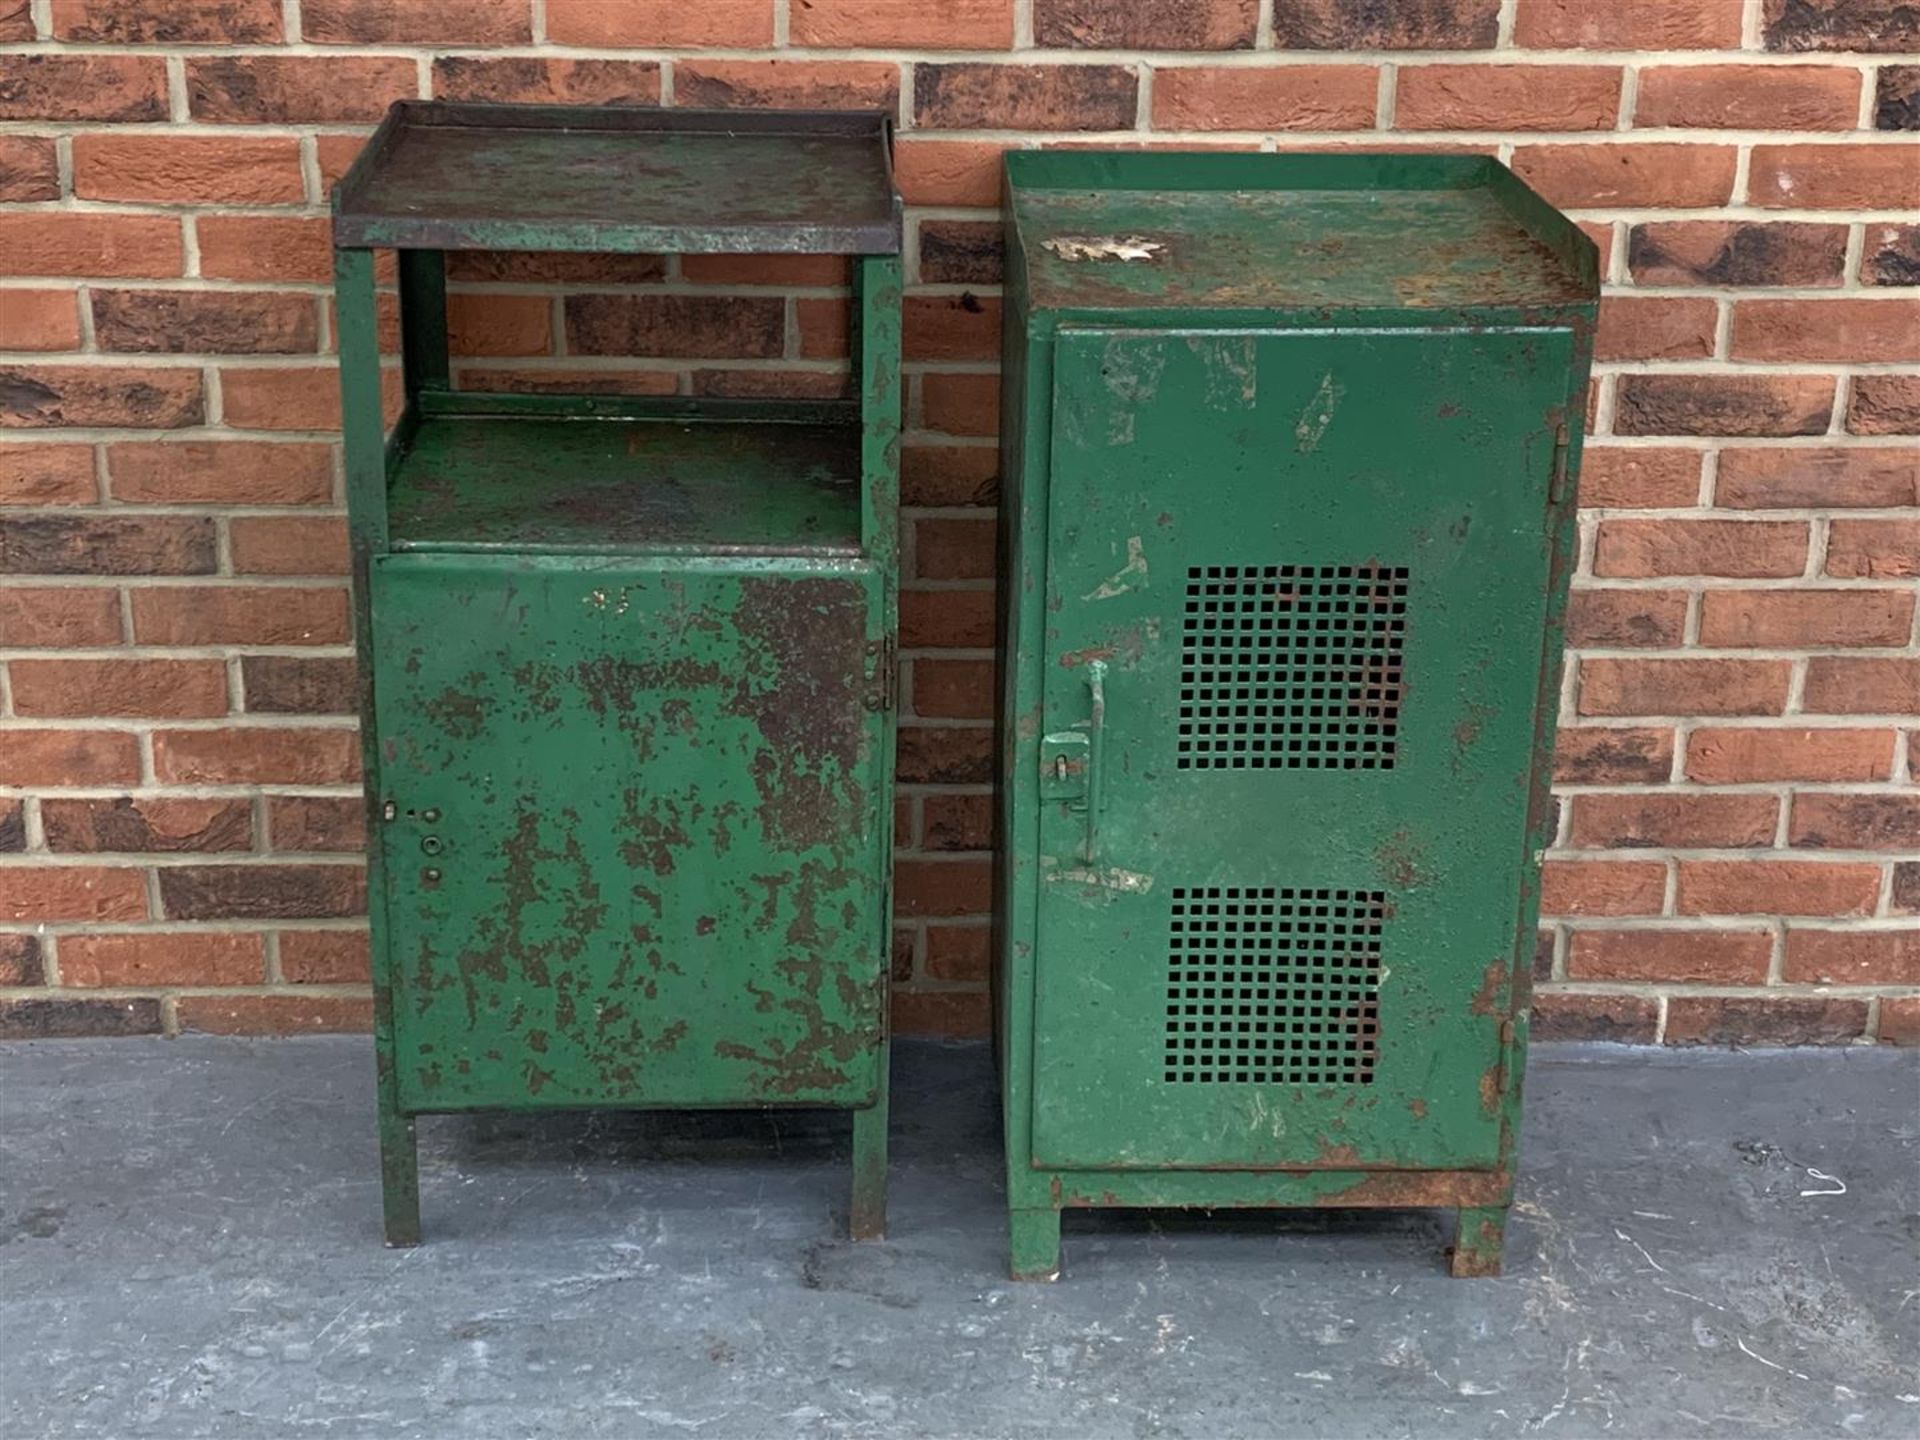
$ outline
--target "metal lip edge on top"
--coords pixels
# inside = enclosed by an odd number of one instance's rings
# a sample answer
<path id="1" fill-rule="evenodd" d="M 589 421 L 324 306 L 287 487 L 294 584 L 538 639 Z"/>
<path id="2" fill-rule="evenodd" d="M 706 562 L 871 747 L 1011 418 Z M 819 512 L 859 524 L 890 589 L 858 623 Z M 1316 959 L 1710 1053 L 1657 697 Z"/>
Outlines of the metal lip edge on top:
<path id="1" fill-rule="evenodd" d="M 754 253 L 884 255 L 901 253 L 904 241 L 903 204 L 894 182 L 892 160 L 893 118 L 884 111 L 684 109 L 402 100 L 394 102 L 351 167 L 331 190 L 332 240 L 336 248 L 539 249 L 607 253 Z M 620 217 L 552 220 L 531 209 L 522 214 L 494 213 L 405 213 L 376 202 L 372 190 L 404 138 L 434 129 L 631 135 L 638 140 L 675 135 L 702 135 L 758 139 L 845 140 L 852 164 L 858 142 L 871 142 L 871 192 L 861 214 L 840 212 L 689 224 Z M 527 245 L 529 231 L 537 231 L 538 247 Z"/>

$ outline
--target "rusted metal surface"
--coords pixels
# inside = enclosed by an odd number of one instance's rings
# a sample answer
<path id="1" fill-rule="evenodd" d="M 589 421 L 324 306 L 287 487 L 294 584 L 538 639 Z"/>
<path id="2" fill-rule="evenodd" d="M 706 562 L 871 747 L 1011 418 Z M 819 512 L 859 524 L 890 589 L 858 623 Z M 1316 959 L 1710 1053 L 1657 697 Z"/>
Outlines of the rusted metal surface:
<path id="1" fill-rule="evenodd" d="M 1008 647 L 1003 742 L 1010 797 L 1002 810 L 1000 1016 L 1015 1273 L 1052 1272 L 1059 1205 L 1446 1205 L 1474 1213 L 1461 1274 L 1492 1264 L 1511 1181 L 1545 781 L 1562 625 L 1577 439 L 1567 429 L 1588 364 L 1598 272 L 1587 240 L 1498 166 L 1474 159 L 1061 154 L 1009 156 Z"/>

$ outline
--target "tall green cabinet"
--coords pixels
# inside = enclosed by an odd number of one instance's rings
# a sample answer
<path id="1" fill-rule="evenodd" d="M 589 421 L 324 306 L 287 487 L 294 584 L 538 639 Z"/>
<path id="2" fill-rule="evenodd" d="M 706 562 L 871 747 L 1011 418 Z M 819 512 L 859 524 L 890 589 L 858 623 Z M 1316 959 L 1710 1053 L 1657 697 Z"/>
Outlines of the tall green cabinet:
<path id="1" fill-rule="evenodd" d="M 878 116 L 401 103 L 333 195 L 338 323 L 366 774 L 380 1130 L 388 1243 L 420 1239 L 414 1117 L 423 1113 L 528 1108 L 822 1106 L 854 1111 L 853 1234 L 878 1235 L 884 1226 L 888 1054 L 886 1020 L 896 607 L 901 205 L 891 180 L 888 123 Z M 459 249 L 613 254 L 834 253 L 854 256 L 853 398 L 828 402 L 460 391 L 449 383 L 445 254 Z M 375 251 L 396 250 L 405 396 L 390 434 L 384 424 Z M 614 307 L 642 355 L 656 326 L 685 325 L 698 306 L 671 286 L 565 302 Z"/>
<path id="2" fill-rule="evenodd" d="M 1055 1276 L 1063 1208 L 1110 1206 L 1436 1206 L 1459 1210 L 1454 1274 L 1496 1271 L 1512 1184 L 1541 850 L 1550 840 L 1549 774 L 1567 586 L 1575 552 L 1574 487 L 1599 276 L 1592 242 L 1493 160 L 1459 157 L 1038 152 L 1009 154 L 1004 426 L 1006 577 L 997 1004 L 1014 1276 Z"/>

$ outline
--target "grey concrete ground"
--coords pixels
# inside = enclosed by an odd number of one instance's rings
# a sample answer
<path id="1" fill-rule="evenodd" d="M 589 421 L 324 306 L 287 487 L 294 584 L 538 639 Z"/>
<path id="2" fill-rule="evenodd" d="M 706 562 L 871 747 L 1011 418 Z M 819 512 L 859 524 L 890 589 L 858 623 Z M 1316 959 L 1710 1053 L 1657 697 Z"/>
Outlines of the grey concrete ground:
<path id="1" fill-rule="evenodd" d="M 423 1125 L 427 1246 L 400 1253 L 379 1246 L 368 1042 L 194 1040 L 17 1044 L 0 1052 L 0 1436 L 244 1437 L 1017 1436 L 1914 1436 L 1920 1433 L 1920 1054 L 1860 1051 L 1725 1055 L 1540 1049 L 1531 1068 L 1525 1177 L 1504 1280 L 1452 1281 L 1442 1272 L 1443 1219 L 1425 1212 L 1069 1216 L 1064 1281 L 1053 1287 L 1007 1284 L 989 1059 L 981 1047 L 899 1047 L 892 1239 L 858 1247 L 837 1238 L 846 1185 L 844 1117 L 634 1116 L 439 1119 Z"/>

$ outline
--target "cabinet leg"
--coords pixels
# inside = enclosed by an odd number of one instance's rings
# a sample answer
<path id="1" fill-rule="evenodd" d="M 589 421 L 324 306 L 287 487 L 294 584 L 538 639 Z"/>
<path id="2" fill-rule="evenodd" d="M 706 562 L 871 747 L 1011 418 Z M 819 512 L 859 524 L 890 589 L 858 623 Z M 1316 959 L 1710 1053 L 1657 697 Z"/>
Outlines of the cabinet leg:
<path id="1" fill-rule="evenodd" d="M 421 1227 L 415 1118 L 389 1109 L 383 1105 L 379 1117 L 379 1129 L 385 1240 L 387 1246 L 397 1248 L 413 1247 L 421 1243 Z"/>
<path id="2" fill-rule="evenodd" d="M 1058 1279 L 1060 1271 L 1061 1212 L 1053 1207 L 1015 1208 L 1010 1210 L 1011 1279 L 1018 1281 L 1035 1281 L 1050 1282 Z"/>
<path id="3" fill-rule="evenodd" d="M 852 1196 L 849 1215 L 849 1233 L 852 1240 L 878 1240 L 885 1236 L 888 1159 L 888 1108 L 884 1085 L 874 1106 L 854 1111 Z"/>
<path id="4" fill-rule="evenodd" d="M 1450 1258 L 1450 1271 L 1453 1276 L 1463 1278 L 1499 1276 L 1501 1270 L 1505 1229 L 1508 1212 L 1507 1206 L 1463 1207 L 1458 1211 L 1458 1233 Z"/>

